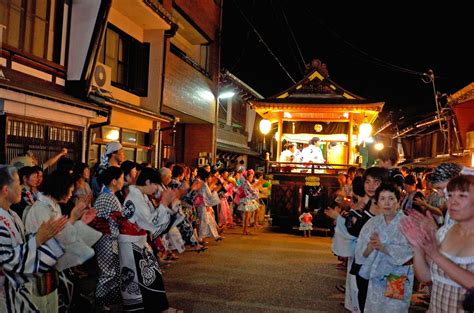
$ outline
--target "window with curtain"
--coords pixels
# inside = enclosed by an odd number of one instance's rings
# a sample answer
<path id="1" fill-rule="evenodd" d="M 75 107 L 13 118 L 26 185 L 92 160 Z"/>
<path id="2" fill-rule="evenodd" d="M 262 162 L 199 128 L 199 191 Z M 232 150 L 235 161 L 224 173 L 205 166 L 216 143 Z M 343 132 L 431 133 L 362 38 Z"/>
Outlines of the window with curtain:
<path id="1" fill-rule="evenodd" d="M 3 38 L 3 43 L 20 50 L 41 58 L 47 59 L 48 36 L 51 4 L 51 0 L 0 0 L 0 23 L 6 26 Z"/>

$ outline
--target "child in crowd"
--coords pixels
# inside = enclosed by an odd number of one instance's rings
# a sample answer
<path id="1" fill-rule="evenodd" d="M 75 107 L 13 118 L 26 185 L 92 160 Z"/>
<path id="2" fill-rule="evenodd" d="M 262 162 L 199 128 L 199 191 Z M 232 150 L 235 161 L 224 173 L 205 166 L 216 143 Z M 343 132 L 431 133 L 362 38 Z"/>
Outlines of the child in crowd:
<path id="1" fill-rule="evenodd" d="M 300 226 L 299 230 L 303 231 L 304 237 L 311 237 L 312 225 L 312 216 L 309 212 L 307 208 L 306 207 L 303 211 L 303 213 L 299 216 Z"/>

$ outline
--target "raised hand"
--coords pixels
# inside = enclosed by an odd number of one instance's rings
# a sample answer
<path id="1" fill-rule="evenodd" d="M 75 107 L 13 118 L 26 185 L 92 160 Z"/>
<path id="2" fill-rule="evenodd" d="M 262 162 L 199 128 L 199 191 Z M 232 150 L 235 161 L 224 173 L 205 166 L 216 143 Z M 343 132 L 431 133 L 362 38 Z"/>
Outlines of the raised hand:
<path id="1" fill-rule="evenodd" d="M 403 217 L 400 222 L 400 229 L 403 234 L 406 238 L 414 250 L 415 249 L 420 250 L 422 249 L 423 241 L 422 234 L 421 234 L 419 225 L 415 219 L 410 216 L 406 217 Z"/>
<path id="2" fill-rule="evenodd" d="M 176 192 L 174 190 L 166 189 L 161 194 L 161 199 L 160 203 L 168 207 L 177 196 Z"/>
<path id="3" fill-rule="evenodd" d="M 199 190 L 202 186 L 204 182 L 202 180 L 196 179 L 193 183 L 191 187 L 192 190 Z"/>
<path id="4" fill-rule="evenodd" d="M 439 246 L 436 237 L 436 232 L 434 229 L 430 228 L 422 228 L 420 229 L 421 239 L 422 237 L 421 244 L 421 248 L 425 253 L 425 254 L 431 258 L 433 258 L 434 255 L 439 253 Z"/>
<path id="5" fill-rule="evenodd" d="M 383 244 L 382 244 L 379 236 L 378 233 L 374 232 L 370 237 L 369 245 L 374 249 L 381 251 L 384 247 Z"/>
<path id="6" fill-rule="evenodd" d="M 68 221 L 68 219 L 66 216 L 62 216 L 59 218 L 52 218 L 47 221 L 42 223 L 38 229 L 38 230 L 35 237 L 37 245 L 39 246 L 53 237 L 58 233 L 64 228 Z"/>
<path id="7" fill-rule="evenodd" d="M 86 212 L 89 207 L 89 202 L 88 202 L 86 197 L 83 197 L 79 198 L 74 207 L 71 211 L 70 217 L 69 219 L 71 223 L 73 223 L 78 220 L 81 219 L 82 215 Z"/>

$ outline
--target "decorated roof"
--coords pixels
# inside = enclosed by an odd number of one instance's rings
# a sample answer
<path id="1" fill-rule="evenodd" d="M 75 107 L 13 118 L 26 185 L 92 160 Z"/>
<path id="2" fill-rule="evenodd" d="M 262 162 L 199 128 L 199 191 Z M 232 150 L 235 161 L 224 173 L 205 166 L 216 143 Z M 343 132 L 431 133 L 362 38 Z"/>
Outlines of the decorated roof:
<path id="1" fill-rule="evenodd" d="M 293 86 L 286 90 L 268 98 L 250 101 L 253 109 L 264 118 L 274 121 L 279 118 L 298 120 L 347 120 L 348 113 L 361 114 L 372 122 L 383 108 L 384 102 L 370 101 L 345 89 L 330 79 L 327 66 L 318 60 L 313 60 L 307 67 L 307 72 L 305 77 Z M 361 118 L 354 117 L 356 120 Z"/>
<path id="2" fill-rule="evenodd" d="M 329 76 L 326 64 L 322 64 L 320 60 L 313 60 L 307 67 L 306 76 L 297 83 L 288 89 L 275 95 L 255 102 L 256 106 L 260 102 L 291 103 L 335 104 L 358 104 L 367 103 L 366 99 L 347 90 L 334 82 Z"/>

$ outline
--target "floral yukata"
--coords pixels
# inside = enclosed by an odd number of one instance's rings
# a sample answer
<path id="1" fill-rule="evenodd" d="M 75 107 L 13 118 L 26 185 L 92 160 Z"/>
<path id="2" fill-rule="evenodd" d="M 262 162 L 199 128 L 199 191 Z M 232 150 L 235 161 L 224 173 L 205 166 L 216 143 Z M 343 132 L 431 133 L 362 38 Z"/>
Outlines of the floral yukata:
<path id="1" fill-rule="evenodd" d="M 2 271 L 0 274 L 0 312 L 16 312 L 20 313 L 31 312 L 39 312 L 38 308 L 31 302 L 31 295 L 25 285 L 28 280 L 29 275 L 48 272 L 55 265 L 57 260 L 64 252 L 61 246 L 55 239 L 51 239 L 39 247 L 37 246 L 35 236 L 25 236 L 25 231 L 22 223 L 18 215 L 13 211 L 0 208 L 0 267 Z"/>
<path id="2" fill-rule="evenodd" d="M 169 216 L 169 209 L 162 205 L 155 209 L 148 196 L 142 193 L 137 187 L 132 185 L 129 193 L 125 201 L 122 214 L 126 220 L 120 225 L 119 246 L 121 287 L 121 291 L 123 302 L 123 311 L 128 312 L 160 312 L 169 308 L 167 297 L 162 277 L 162 273 L 158 263 L 150 247 L 147 243 L 147 230 L 151 233 L 153 239 L 161 235 L 168 227 L 170 223 Z"/>
<path id="3" fill-rule="evenodd" d="M 414 276 L 412 265 L 404 265 L 413 259 L 413 252 L 408 242 L 399 229 L 400 220 L 404 215 L 400 209 L 393 220 L 388 224 L 386 223 L 383 215 L 378 215 L 372 218 L 364 225 L 359 236 L 355 252 L 356 262 L 362 265 L 359 275 L 369 280 L 366 302 L 364 312 L 369 313 L 389 312 L 393 313 L 398 312 L 408 312 L 413 286 Z M 389 254 L 375 250 L 366 258 L 363 256 L 371 237 L 374 232 L 378 233 L 380 240 Z M 391 286 L 397 286 L 399 292 L 403 287 L 402 299 L 397 299 L 387 296 L 389 293 L 393 294 L 393 289 L 387 288 L 387 283 Z M 397 277 L 407 277 L 403 284 L 398 284 L 393 280 Z"/>

